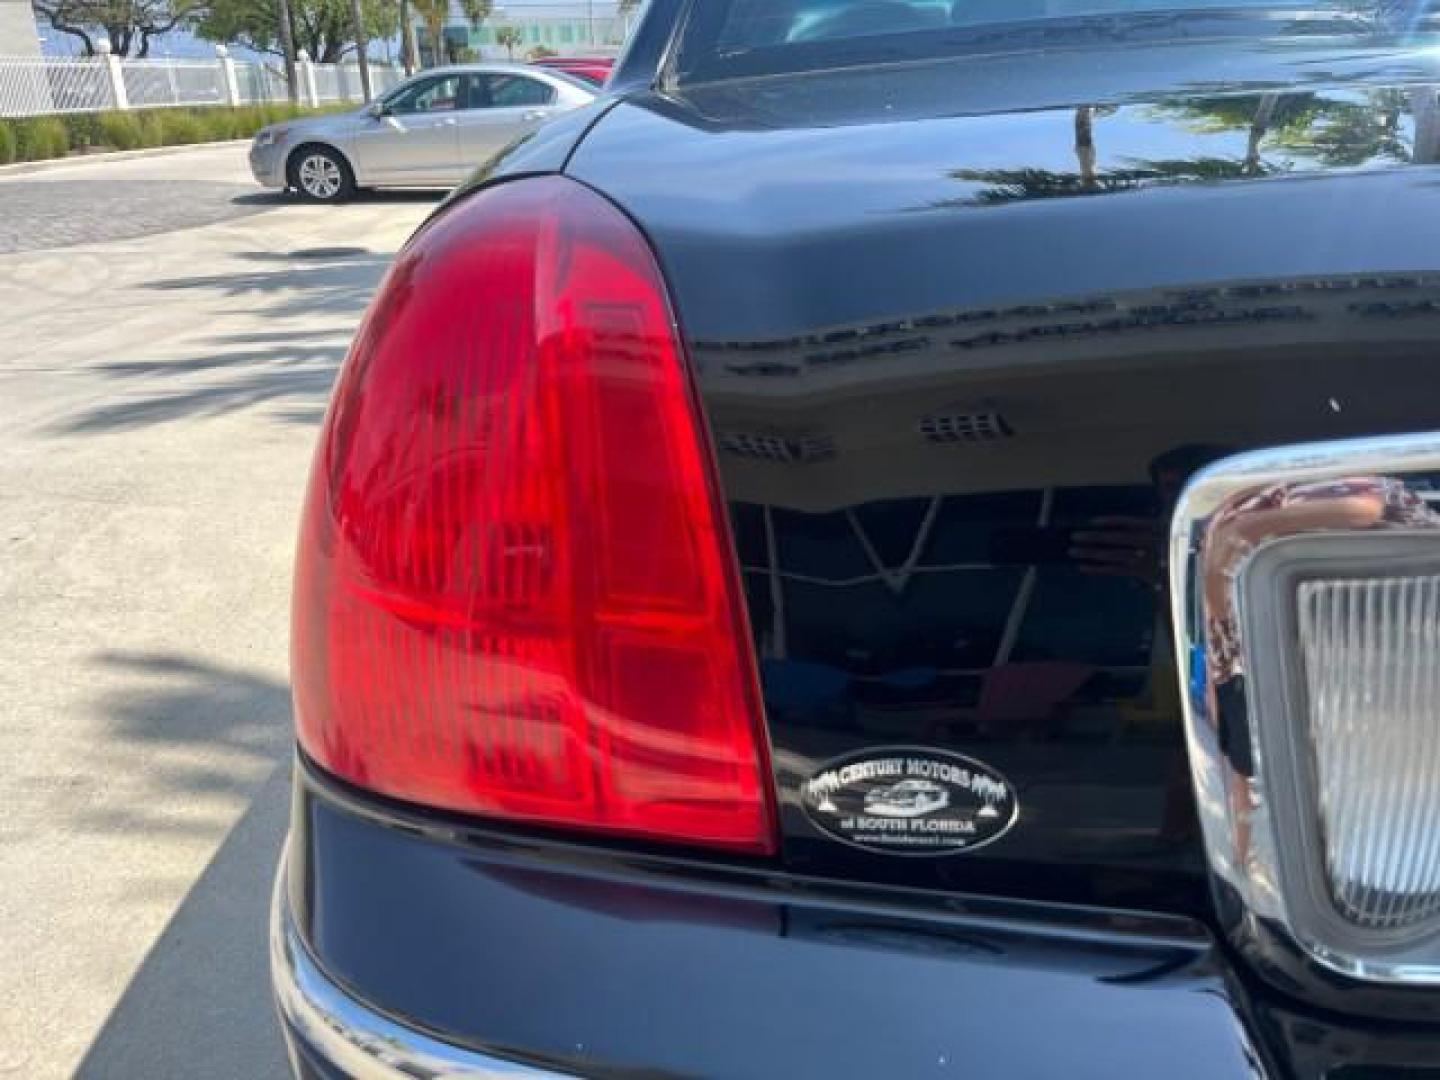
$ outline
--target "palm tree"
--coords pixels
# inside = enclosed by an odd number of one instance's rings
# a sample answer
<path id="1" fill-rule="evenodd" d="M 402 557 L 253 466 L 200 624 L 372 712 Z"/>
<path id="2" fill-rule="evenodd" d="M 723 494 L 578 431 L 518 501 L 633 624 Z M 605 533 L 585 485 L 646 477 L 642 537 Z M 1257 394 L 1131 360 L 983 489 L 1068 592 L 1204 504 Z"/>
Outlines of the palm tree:
<path id="1" fill-rule="evenodd" d="M 1076 109 L 1074 122 L 1075 136 L 1075 151 L 1079 167 L 1082 185 L 1087 188 L 1093 188 L 1096 183 L 1096 153 L 1093 126 L 1095 110 L 1090 106 L 1081 106 Z"/>
<path id="2" fill-rule="evenodd" d="M 956 180 L 989 185 L 971 196 L 945 200 L 932 205 L 940 209 L 968 205 L 994 205 L 1039 199 L 1105 195 L 1147 187 L 1186 182 L 1210 182 L 1269 173 L 1269 166 L 1260 165 L 1258 173 L 1250 171 L 1245 162 L 1226 158 L 1200 157 L 1191 159 L 1134 159 L 1123 168 L 1100 171 L 1061 172 L 1042 169 L 981 170 L 961 169 L 949 173 Z"/>
<path id="3" fill-rule="evenodd" d="M 1075 143 L 1074 148 L 1083 185 L 1089 189 L 1097 185 L 1097 155 L 1094 130 L 1094 124 L 1096 119 L 1114 114 L 1117 110 L 1117 106 L 1081 106 L 1076 108 L 1074 119 Z"/>
<path id="4" fill-rule="evenodd" d="M 509 26 L 499 28 L 496 32 L 496 43 L 506 48 L 508 57 L 513 60 L 515 48 L 523 43 L 523 35 L 519 27 Z"/>
<path id="5" fill-rule="evenodd" d="M 1281 100 L 1280 94 L 1266 94 L 1261 96 L 1250 125 L 1247 140 L 1247 152 L 1244 160 L 1247 173 L 1252 175 L 1258 172 L 1261 166 L 1261 145 L 1273 121 Z"/>
<path id="6" fill-rule="evenodd" d="M 400 46 L 402 67 L 407 76 L 413 74 L 418 64 L 418 58 L 416 54 L 413 21 L 410 4 L 412 0 L 399 0 L 399 13 L 401 42 Z"/>
<path id="7" fill-rule="evenodd" d="M 1167 102 L 1157 106 L 1150 112 L 1157 117 L 1177 120 L 1186 128 L 1198 134 L 1211 135 L 1243 130 L 1247 132 L 1247 147 L 1243 162 L 1249 175 L 1263 175 L 1262 148 L 1267 139 L 1274 145 L 1309 129 L 1314 123 L 1319 111 L 1317 100 L 1313 94 L 1269 94 L 1256 95 L 1206 96 L 1191 98 L 1179 103 Z"/>
<path id="8" fill-rule="evenodd" d="M 1417 163 L 1433 164 L 1440 160 L 1440 97 L 1434 87 L 1420 87 L 1410 91 L 1410 107 L 1415 125 L 1413 160 Z"/>
<path id="9" fill-rule="evenodd" d="M 448 0 L 411 0 L 416 11 L 424 23 L 432 50 L 432 63 L 439 64 L 443 55 L 443 33 L 449 10 Z"/>
<path id="10" fill-rule="evenodd" d="M 1322 164 L 1334 167 L 1351 167 L 1381 161 L 1403 163 L 1411 161 L 1411 152 L 1401 127 L 1401 116 L 1413 105 L 1404 90 L 1385 90 L 1366 91 L 1361 101 L 1320 99 L 1320 108 L 1315 122 L 1307 130 L 1282 132 L 1276 143 L 1286 149 L 1315 158 Z"/>
<path id="11" fill-rule="evenodd" d="M 1037 199 L 1106 194 L 1173 183 L 1202 182 L 1263 177 L 1292 170 L 1306 159 L 1321 166 L 1345 168 L 1380 162 L 1440 162 L 1440 95 L 1432 90 L 1372 90 L 1344 98 L 1305 93 L 1197 97 L 1165 102 L 1147 109 L 1152 118 L 1178 121 L 1196 134 L 1246 133 L 1244 158 L 1209 156 L 1168 159 L 1128 159 L 1120 168 L 1102 169 L 1098 166 L 1094 124 L 1107 110 L 1084 106 L 1074 110 L 1074 141 L 1077 169 L 1073 172 L 1036 168 L 989 170 L 959 169 L 949 173 L 954 179 L 984 186 L 971 194 L 939 201 L 932 206 L 994 205 Z M 1414 120 L 1413 146 L 1409 143 L 1402 117 L 1408 113 Z M 1280 153 L 1269 163 L 1261 152 L 1266 147 Z"/>
<path id="12" fill-rule="evenodd" d="M 1350 167 L 1380 160 L 1405 162 L 1411 159 L 1399 121 L 1403 112 L 1414 111 L 1415 102 L 1402 91 L 1377 90 L 1355 97 L 1340 98 L 1311 93 L 1201 97 L 1157 105 L 1152 114 L 1181 121 L 1188 129 L 1205 135 L 1247 130 L 1246 163 L 1252 175 L 1264 175 L 1260 154 L 1264 145 L 1332 167 Z"/>

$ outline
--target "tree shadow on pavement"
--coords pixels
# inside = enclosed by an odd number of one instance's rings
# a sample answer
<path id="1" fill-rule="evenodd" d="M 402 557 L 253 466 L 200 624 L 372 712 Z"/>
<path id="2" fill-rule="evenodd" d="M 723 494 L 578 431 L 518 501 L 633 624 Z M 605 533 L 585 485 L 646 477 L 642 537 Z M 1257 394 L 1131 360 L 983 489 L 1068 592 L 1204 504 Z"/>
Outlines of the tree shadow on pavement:
<path id="1" fill-rule="evenodd" d="M 302 341 L 335 338 L 336 332 L 330 329 L 317 329 L 307 330 L 295 328 L 282 329 L 284 330 L 246 332 L 218 335 L 211 340 L 220 345 L 287 345 Z"/>
<path id="2" fill-rule="evenodd" d="M 203 291 L 220 298 L 242 298 L 266 301 L 265 315 L 282 318 L 310 315 L 319 310 L 339 311 L 363 309 L 391 261 L 391 255 L 366 252 L 323 259 L 269 252 L 251 252 L 240 256 L 248 261 L 267 263 L 274 267 L 253 271 L 185 276 L 162 279 L 145 284 L 146 289 L 173 292 Z"/>
<path id="3" fill-rule="evenodd" d="M 221 371 L 238 367 L 249 368 L 260 366 L 281 367 L 307 366 L 316 363 L 333 362 L 344 349 L 344 345 L 292 344 L 282 346 L 277 342 L 276 347 L 236 350 L 174 360 L 142 361 L 119 361 L 90 369 L 118 379 Z M 331 331 L 330 337 L 338 336 Z"/>
<path id="4" fill-rule="evenodd" d="M 272 406 L 271 418 L 283 424 L 314 424 L 322 416 L 336 372 L 356 323 L 391 261 L 391 255 L 358 249 L 352 255 L 333 248 L 305 253 L 245 252 L 239 257 L 258 268 L 151 281 L 144 288 L 204 296 L 204 302 L 247 300 L 273 329 L 223 332 L 197 341 L 174 357 L 126 358 L 88 368 L 86 373 L 125 384 L 121 391 L 49 427 L 54 435 L 93 434 L 128 430 L 191 417 L 212 417 Z"/>
<path id="5" fill-rule="evenodd" d="M 289 690 L 277 680 L 186 656 L 164 653 L 105 653 L 98 662 L 136 675 L 136 684 L 108 693 L 98 706 L 116 738 L 105 751 L 113 766 L 124 768 L 130 751 L 144 755 L 156 789 L 144 800 L 154 808 L 137 807 L 90 824 L 160 837 L 185 823 L 183 814 L 166 816 L 166 804 L 182 811 L 207 795 L 249 795 L 249 807 L 228 833 L 149 951 L 87 1053 L 77 1076 L 99 1078 L 203 1077 L 266 1078 L 289 1075 L 270 1000 L 266 940 L 270 889 L 288 821 L 291 743 Z M 188 753 L 183 767 L 153 768 L 163 747 L 216 751 L 203 765 Z M 170 880 L 137 875 L 134 884 L 139 892 L 166 892 Z M 256 765 L 265 770 L 257 783 Z"/>
<path id="6" fill-rule="evenodd" d="M 88 434 L 128 430 L 192 416 L 214 417 L 266 405 L 284 405 L 272 415 L 281 422 L 311 423 L 320 419 L 346 346 L 337 345 L 231 353 L 191 360 L 119 363 L 95 368 L 101 375 L 122 379 L 139 377 L 168 379 L 208 372 L 222 377 L 181 389 L 166 389 L 142 396 L 126 396 L 88 410 L 50 429 L 57 434 Z"/>
<path id="7" fill-rule="evenodd" d="M 138 1080 L 163 1077 L 204 1077 L 219 1080 L 279 1080 L 290 1075 L 270 998 L 266 941 L 270 889 L 288 821 L 290 768 L 277 766 L 156 941 L 93 1043 L 75 1075 L 86 1080 Z"/>
<path id="8" fill-rule="evenodd" d="M 139 680 L 133 687 L 110 692 L 98 706 L 116 736 L 126 744 L 158 743 L 169 747 L 191 743 L 237 751 L 249 757 L 279 761 L 289 750 L 290 691 L 287 686 L 263 676 L 172 653 L 106 652 L 95 658 L 101 666 L 133 675 Z"/>
<path id="9" fill-rule="evenodd" d="M 123 684 L 106 692 L 95 708 L 109 729 L 101 750 L 112 768 L 142 770 L 154 789 L 130 805 L 93 807 L 71 812 L 77 826 L 96 831 L 130 833 L 212 835 L 214 827 L 208 818 L 191 813 L 203 798 L 244 796 L 253 788 L 256 766 L 268 769 L 286 759 L 292 746 L 289 687 L 260 675 L 170 653 L 103 653 L 95 659 L 98 664 L 128 677 Z M 174 756 L 174 751 L 200 751 Z"/>

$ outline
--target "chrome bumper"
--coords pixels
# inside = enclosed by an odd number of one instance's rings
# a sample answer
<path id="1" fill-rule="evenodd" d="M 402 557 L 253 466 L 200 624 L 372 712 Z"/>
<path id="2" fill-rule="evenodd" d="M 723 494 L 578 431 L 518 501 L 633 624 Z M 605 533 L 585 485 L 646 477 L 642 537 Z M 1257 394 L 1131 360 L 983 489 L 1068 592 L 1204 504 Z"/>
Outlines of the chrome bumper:
<path id="1" fill-rule="evenodd" d="M 359 1080 L 412 1080 L 419 1075 L 474 1080 L 561 1080 L 562 1074 L 523 1065 L 440 1041 L 389 1019 L 350 996 L 324 974 L 312 960 L 293 924 L 284 894 L 285 863 L 283 856 L 272 899 L 270 945 L 272 985 L 295 1072 L 300 1075 L 298 1039 L 307 1054 L 319 1056 L 334 1070 Z"/>

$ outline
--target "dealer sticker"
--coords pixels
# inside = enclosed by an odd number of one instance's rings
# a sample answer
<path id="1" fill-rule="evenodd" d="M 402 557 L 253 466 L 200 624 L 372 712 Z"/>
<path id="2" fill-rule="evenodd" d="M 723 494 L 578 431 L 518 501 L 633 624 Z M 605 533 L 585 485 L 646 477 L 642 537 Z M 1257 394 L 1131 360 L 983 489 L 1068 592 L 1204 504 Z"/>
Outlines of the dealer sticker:
<path id="1" fill-rule="evenodd" d="M 1012 827 L 1020 813 L 1015 789 L 1001 774 L 982 762 L 946 751 L 913 747 L 882 747 L 830 761 L 801 785 L 801 800 L 808 816 L 819 828 L 835 838 L 874 851 L 899 855 L 945 855 L 970 851 L 996 841 Z"/>

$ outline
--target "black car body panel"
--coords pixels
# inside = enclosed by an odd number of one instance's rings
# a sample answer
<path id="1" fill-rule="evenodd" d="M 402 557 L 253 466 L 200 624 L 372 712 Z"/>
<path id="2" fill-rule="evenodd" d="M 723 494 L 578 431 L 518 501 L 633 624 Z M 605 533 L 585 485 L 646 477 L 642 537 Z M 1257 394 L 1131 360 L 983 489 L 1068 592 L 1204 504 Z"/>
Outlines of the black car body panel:
<path id="1" fill-rule="evenodd" d="M 420 1032 L 518 1062 L 584 1076 L 796 1077 L 997 1075 L 1033 1080 L 1161 1076 L 1202 1080 L 1432 1078 L 1440 1074 L 1440 1033 L 1431 1025 L 1354 1020 L 1285 1000 L 1246 975 L 1200 922 L 1180 917 L 841 883 L 663 850 L 581 843 L 431 814 L 380 801 L 328 778 L 300 759 L 284 895 L 301 934 L 325 971 L 357 999 Z M 308 1075 L 330 1076 L 322 1059 L 302 1046 Z"/>
<path id="2" fill-rule="evenodd" d="M 1248 1032 L 1242 992 L 1204 928 L 1186 920 L 1119 913 L 1059 911 L 954 898 L 938 905 L 878 890 L 837 890 L 763 871 L 447 827 L 357 801 L 301 766 L 291 866 L 291 900 L 303 933 L 331 975 L 407 1023 L 451 1041 L 584 1075 L 747 1077 L 1004 1075 L 1018 1078 L 1152 1076 L 1214 1080 L 1255 1077 L 1263 1067 Z"/>
<path id="3" fill-rule="evenodd" d="M 349 993 L 396 1020 L 451 1042 L 587 1075 L 853 1075 L 1426 1077 L 1440 1075 L 1440 1044 L 1432 1028 L 1348 1017 L 1307 1004 L 1305 987 L 1266 985 L 1220 944 L 1186 768 L 1177 670 L 1155 554 L 1142 546 L 1101 574 L 1095 538 L 1163 527 L 1178 483 L 1210 458 L 1249 447 L 1437 428 L 1432 356 L 1440 315 L 1440 64 L 1424 45 L 1325 32 L 1110 48 L 1104 43 L 691 86 L 666 77 L 663 25 L 683 0 L 655 0 L 608 99 L 483 168 L 471 187 L 560 170 L 614 200 L 648 237 L 665 272 L 717 450 L 760 666 L 783 830 L 780 857 L 771 863 L 562 838 L 399 807 L 329 780 L 301 759 L 288 869 L 288 903 L 313 959 Z M 825 765 L 889 748 L 969 758 L 1004 776 L 1019 794 L 1016 824 L 980 851 L 904 858 L 849 845 L 815 824 L 801 790 Z"/>
<path id="4" fill-rule="evenodd" d="M 1440 303 L 1440 179 L 1434 85 L 1391 80 L 1436 75 L 1420 53 L 1283 41 L 1223 48 L 1236 86 L 1272 89 L 1235 95 L 1213 78 L 1220 46 L 1144 48 L 1122 53 L 990 57 L 705 85 L 637 96 L 616 107 L 576 151 L 566 171 L 616 200 L 649 234 L 668 276 L 718 449 L 761 667 L 790 869 L 901 884 L 1199 913 L 1207 908 L 1202 855 L 1190 814 L 1175 660 L 1155 562 L 1103 574 L 1076 554 L 1089 533 L 1162 526 L 1182 475 L 1222 454 L 1257 446 L 1432 428 L 1439 411 L 1426 391 Z M 962 753 L 999 770 L 1019 788 L 1020 820 L 1004 839 L 968 856 L 904 860 L 835 843 L 800 809 L 799 787 L 829 760 L 894 743 Z M 1081 105 L 1104 84 L 1123 105 Z"/>

